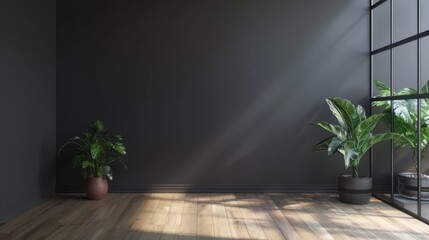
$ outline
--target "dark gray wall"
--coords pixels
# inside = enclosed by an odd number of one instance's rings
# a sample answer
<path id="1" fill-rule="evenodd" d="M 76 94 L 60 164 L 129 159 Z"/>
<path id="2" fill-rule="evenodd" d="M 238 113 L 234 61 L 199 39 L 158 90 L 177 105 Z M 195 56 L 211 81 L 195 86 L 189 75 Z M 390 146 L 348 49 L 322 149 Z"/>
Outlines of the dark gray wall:
<path id="1" fill-rule="evenodd" d="M 369 40 L 368 1 L 356 0 L 352 1 L 334 0 L 318 1 L 302 0 L 276 1 L 241 0 L 231 1 L 222 0 L 110 1 L 63 0 L 58 3 L 57 50 L 58 55 L 57 68 L 57 134 L 58 144 L 68 136 L 81 133 L 89 121 L 99 118 L 104 120 L 113 133 L 122 133 L 128 148 L 128 171 L 115 168 L 115 179 L 111 184 L 111 191 L 180 190 L 293 190 L 306 191 L 335 189 L 337 177 L 345 171 L 341 158 L 328 159 L 325 152 L 316 153 L 312 151 L 313 145 L 326 135 L 323 131 L 305 124 L 320 120 L 333 120 L 323 99 L 329 96 L 347 97 L 368 107 L 369 91 Z M 70 154 L 66 152 L 59 160 L 57 186 L 58 192 L 79 190 L 81 179 L 79 173 L 70 169 Z M 363 164 L 362 175 L 368 166 Z"/>
<path id="2" fill-rule="evenodd" d="M 55 0 L 11 0 L 7 1 L 0 1 L 0 117 L 0 131 L 2 135 L 0 139 L 0 222 L 38 202 L 43 198 L 53 194 L 55 182 L 56 136 L 55 130 L 56 116 L 55 43 L 55 23 L 56 9 Z"/>

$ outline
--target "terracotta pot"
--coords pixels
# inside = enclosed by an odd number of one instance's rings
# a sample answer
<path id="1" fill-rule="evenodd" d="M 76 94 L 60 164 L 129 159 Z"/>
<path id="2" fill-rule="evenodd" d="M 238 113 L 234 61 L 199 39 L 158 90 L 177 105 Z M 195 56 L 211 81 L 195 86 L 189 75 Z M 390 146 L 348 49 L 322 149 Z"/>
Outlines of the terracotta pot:
<path id="1" fill-rule="evenodd" d="M 105 198 L 107 194 L 108 188 L 108 184 L 106 179 L 105 178 L 97 177 L 88 177 L 86 181 L 85 190 L 88 199 L 93 200 L 100 200 Z"/>

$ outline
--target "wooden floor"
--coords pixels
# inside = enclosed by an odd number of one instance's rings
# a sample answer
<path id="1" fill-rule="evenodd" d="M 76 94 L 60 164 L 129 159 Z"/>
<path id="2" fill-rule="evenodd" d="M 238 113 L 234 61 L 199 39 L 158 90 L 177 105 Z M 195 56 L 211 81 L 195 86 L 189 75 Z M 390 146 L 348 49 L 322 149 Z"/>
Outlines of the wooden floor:
<path id="1" fill-rule="evenodd" d="M 383 203 L 376 199 L 372 199 L 370 204 L 363 206 L 349 205 L 338 202 L 336 195 L 324 194 L 110 194 L 107 199 L 100 201 L 89 201 L 77 196 L 59 196 L 45 201 L 13 219 L 0 227 L 0 239 L 148 239 L 152 240 L 163 239 L 303 239 L 402 239 L 429 239 L 429 226 Z"/>

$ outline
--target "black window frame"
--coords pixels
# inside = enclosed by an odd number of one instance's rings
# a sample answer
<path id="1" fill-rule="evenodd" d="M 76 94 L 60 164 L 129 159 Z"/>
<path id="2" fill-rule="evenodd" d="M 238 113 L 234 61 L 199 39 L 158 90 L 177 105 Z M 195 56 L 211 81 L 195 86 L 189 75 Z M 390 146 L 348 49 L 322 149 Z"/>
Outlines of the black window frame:
<path id="1" fill-rule="evenodd" d="M 374 3 L 374 0 L 370 0 L 370 66 L 370 92 L 371 96 L 370 100 L 371 104 L 378 101 L 411 100 L 417 100 L 418 130 L 418 142 L 421 143 L 421 99 L 429 98 L 429 94 L 421 94 L 421 39 L 425 37 L 429 36 L 429 30 L 421 32 L 421 0 L 417 0 L 417 34 L 411 36 L 401 40 L 394 42 L 393 38 L 394 34 L 393 29 L 394 24 L 393 19 L 393 14 L 394 0 L 380 0 Z M 393 61 L 395 56 L 393 50 L 398 47 L 416 40 L 417 46 L 417 88 L 418 94 L 408 95 L 392 96 L 394 81 L 394 66 Z M 374 97 L 373 76 L 374 69 L 373 62 L 374 55 L 390 50 L 390 82 L 391 96 L 387 97 Z M 380 6 L 390 3 L 390 43 L 387 45 L 373 50 L 373 20 L 374 10 Z M 411 211 L 402 207 L 395 203 L 394 198 L 394 145 L 393 141 L 390 141 L 390 199 L 381 198 L 374 194 L 375 197 L 391 205 L 428 224 L 429 224 L 429 219 L 422 216 L 421 183 L 421 176 L 422 170 L 421 161 L 418 161 L 417 168 L 418 175 L 417 178 L 418 187 L 417 209 L 417 213 Z M 370 176 L 373 177 L 373 149 L 370 150 Z M 390 131 L 393 132 L 394 126 L 394 120 L 392 117 Z M 421 160 L 421 149 L 419 148 L 417 158 Z M 391 113 L 393 116 L 393 107 Z M 372 106 L 371 108 L 371 115 L 372 113 Z"/>

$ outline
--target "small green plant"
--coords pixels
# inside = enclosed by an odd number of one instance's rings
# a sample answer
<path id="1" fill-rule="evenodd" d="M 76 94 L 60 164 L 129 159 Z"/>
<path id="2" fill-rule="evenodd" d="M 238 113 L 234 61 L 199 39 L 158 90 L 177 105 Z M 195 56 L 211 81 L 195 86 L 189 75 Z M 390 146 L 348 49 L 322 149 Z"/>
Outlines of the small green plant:
<path id="1" fill-rule="evenodd" d="M 353 171 L 353 178 L 358 178 L 360 161 L 364 155 L 372 146 L 381 141 L 390 139 L 399 140 L 403 138 L 401 134 L 395 133 L 372 134 L 373 130 L 381 118 L 383 118 L 385 114 L 379 114 L 373 115 L 367 118 L 365 111 L 360 105 L 355 106 L 348 100 L 335 97 L 327 98 L 326 101 L 331 111 L 338 121 L 339 125 L 335 125 L 325 122 L 316 123 L 316 125 L 332 134 L 332 135 L 318 143 L 314 148 L 314 150 L 327 150 L 330 157 L 336 153 L 341 153 L 344 157 L 345 168 L 348 169 L 351 167 Z"/>
<path id="2" fill-rule="evenodd" d="M 63 145 L 58 152 L 59 154 L 65 146 L 72 144 L 76 146 L 76 148 L 72 158 L 72 165 L 74 169 L 81 168 L 83 177 L 97 177 L 113 179 L 111 164 L 117 161 L 121 163 L 126 169 L 126 166 L 121 157 L 122 156 L 126 155 L 126 149 L 122 142 L 123 140 L 121 136 L 109 134 L 103 122 L 99 120 L 89 123 L 89 131 L 82 132 L 82 136 L 74 136 L 66 139 Z"/>
<path id="3" fill-rule="evenodd" d="M 402 100 L 393 100 L 393 110 L 394 132 L 404 135 L 403 139 L 395 140 L 395 147 L 400 148 L 409 147 L 413 153 L 414 166 L 417 171 L 418 162 L 419 162 L 417 158 L 419 149 L 418 145 L 418 108 L 417 99 L 406 99 Z M 420 146 L 422 155 L 420 159 L 423 159 L 427 151 L 427 147 L 429 143 L 429 99 L 421 99 L 420 127 L 421 129 L 421 142 Z M 416 90 L 411 88 L 405 88 L 397 93 L 396 92 L 392 92 L 390 88 L 380 81 L 374 80 L 375 85 L 379 91 L 378 97 L 385 97 L 389 96 L 407 95 L 419 94 Z M 384 108 L 383 112 L 385 116 L 382 120 L 388 128 L 391 128 L 392 116 L 392 106 L 391 101 L 378 101 L 373 102 L 373 106 Z M 421 93 L 429 93 L 429 87 L 428 82 L 421 88 Z"/>

